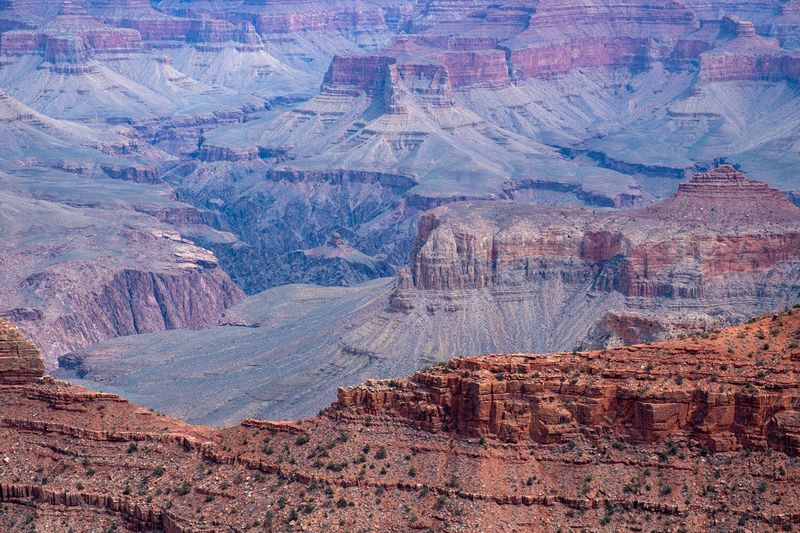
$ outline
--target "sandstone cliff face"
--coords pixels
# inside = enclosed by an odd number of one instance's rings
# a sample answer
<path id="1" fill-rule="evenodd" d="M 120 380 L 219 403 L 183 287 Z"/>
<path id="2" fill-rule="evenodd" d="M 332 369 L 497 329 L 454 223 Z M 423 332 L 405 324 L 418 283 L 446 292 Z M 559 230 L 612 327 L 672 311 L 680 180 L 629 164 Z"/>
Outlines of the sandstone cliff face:
<path id="1" fill-rule="evenodd" d="M 798 277 L 800 242 L 799 209 L 766 185 L 748 179 L 730 167 L 722 167 L 680 186 L 675 196 L 647 208 L 618 212 L 544 208 L 506 204 L 473 204 L 466 207 L 436 209 L 422 216 L 410 266 L 412 289 L 399 288 L 393 302 L 397 309 L 453 309 L 432 314 L 439 321 L 460 320 L 453 315 L 484 316 L 477 305 L 497 307 L 501 315 L 513 316 L 528 306 L 538 309 L 535 298 L 550 303 L 550 311 L 535 312 L 533 319 L 546 331 L 561 330 L 560 319 L 575 322 L 558 344 L 545 344 L 550 348 L 568 348 L 573 343 L 605 343 L 626 337 L 624 323 L 649 322 L 647 338 L 653 339 L 678 329 L 746 318 L 746 314 L 792 303 L 800 296 Z M 527 346 L 531 339 L 523 335 L 524 328 L 511 336 L 518 337 L 517 345 Z M 692 318 L 679 316 L 679 308 L 691 310 Z M 498 346 L 475 346 L 474 351 L 495 350 Z M 617 324 L 617 331 L 606 329 Z"/>
<path id="2" fill-rule="evenodd" d="M 491 435 L 508 442 L 532 440 L 541 443 L 562 443 L 580 434 L 601 435 L 608 432 L 636 442 L 693 439 L 711 450 L 726 451 L 744 447 L 773 448 L 791 455 L 800 454 L 800 435 L 795 421 L 800 390 L 793 374 L 799 357 L 795 313 L 789 312 L 746 326 L 713 333 L 702 338 L 651 345 L 632 346 L 609 351 L 538 356 L 492 356 L 458 359 L 419 374 L 408 380 L 340 390 L 337 407 L 363 415 L 396 416 L 430 431 L 453 431 L 472 436 Z"/>
<path id="3" fill-rule="evenodd" d="M 178 533 L 281 528 L 335 531 L 376 528 L 393 533 L 418 529 L 551 532 L 566 527 L 606 532 L 650 526 L 697 531 L 737 529 L 743 523 L 753 530 L 793 529 L 800 523 L 795 462 L 800 449 L 797 367 L 800 357 L 800 309 L 793 309 L 742 326 L 684 340 L 598 352 L 460 358 L 413 376 L 342 389 L 337 402 L 318 416 L 295 423 L 248 419 L 222 430 L 192 426 L 133 405 L 116 395 L 93 392 L 45 377 L 11 385 L 1 381 L 0 445 L 5 449 L 0 476 L 0 527 L 13 532 L 32 522 L 40 532 L 102 528 L 123 531 L 155 530 Z"/>
<path id="4" fill-rule="evenodd" d="M 32 382 L 42 377 L 44 372 L 44 360 L 41 354 L 34 344 L 26 338 L 12 323 L 0 318 L 0 383 L 7 384 L 14 384 Z"/>

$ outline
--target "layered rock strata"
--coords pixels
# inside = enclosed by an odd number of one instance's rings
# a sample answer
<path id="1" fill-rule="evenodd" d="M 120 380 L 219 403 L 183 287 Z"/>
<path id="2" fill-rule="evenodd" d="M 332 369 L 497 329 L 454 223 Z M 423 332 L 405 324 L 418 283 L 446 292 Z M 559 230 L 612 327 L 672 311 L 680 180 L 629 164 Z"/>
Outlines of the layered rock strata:
<path id="1" fill-rule="evenodd" d="M 44 360 L 36 346 L 23 335 L 16 326 L 0 317 L 0 383 L 9 384 L 32 382 L 43 376 L 44 370 Z"/>
<path id="2" fill-rule="evenodd" d="M 800 294 L 798 275 L 800 264 L 800 210 L 772 188 L 747 178 L 729 166 L 723 166 L 681 185 L 675 196 L 646 208 L 620 212 L 579 209 L 554 209 L 508 204 L 476 203 L 456 208 L 443 207 L 425 214 L 420 222 L 418 239 L 412 254 L 410 281 L 414 289 L 400 288 L 394 301 L 398 309 L 450 307 L 480 316 L 474 305 L 526 307 L 529 299 L 533 320 L 546 325 L 541 334 L 562 328 L 556 321 L 573 319 L 568 342 L 606 342 L 622 336 L 626 314 L 631 325 L 638 320 L 652 323 L 648 330 L 666 334 L 688 319 L 672 309 L 691 310 L 695 324 L 711 325 L 740 318 L 747 313 L 796 302 Z M 553 302 L 550 309 L 539 312 L 535 298 Z M 434 312 L 442 321 L 453 312 Z M 602 329 L 615 323 L 619 333 Z"/>
<path id="3" fill-rule="evenodd" d="M 634 442 L 693 441 L 717 452 L 743 448 L 772 448 L 791 455 L 800 455 L 800 433 L 795 422 L 800 413 L 795 411 L 800 392 L 794 375 L 800 356 L 796 313 L 788 312 L 749 325 L 658 344 L 627 346 L 610 351 L 578 352 L 537 356 L 503 355 L 456 359 L 407 379 L 339 390 L 338 407 L 365 415 L 398 417 L 429 431 L 452 431 L 471 436 L 493 436 L 507 442 L 563 443 L 582 434 L 594 437 L 609 433 Z"/>
<path id="4" fill-rule="evenodd" d="M 220 267 L 214 254 L 189 239 L 186 234 L 217 242 L 233 239 L 231 235 L 211 229 L 208 225 L 213 219 L 209 212 L 170 199 L 171 190 L 163 186 L 152 186 L 99 177 L 87 177 L 45 169 L 15 169 L 13 174 L 0 173 L 0 227 L 4 236 L 0 248 L 4 267 L 0 272 L 0 315 L 11 320 L 32 337 L 45 354 L 49 365 L 54 366 L 57 355 L 110 337 L 180 328 L 197 328 L 215 325 L 226 308 L 239 301 L 243 294 Z M 41 128 L 52 133 L 54 128 Z"/>
<path id="5" fill-rule="evenodd" d="M 0 443 L 5 451 L 0 476 L 0 524 L 7 531 L 21 530 L 33 521 L 42 532 L 99 527 L 121 531 L 156 530 L 186 532 L 283 528 L 338 531 L 376 527 L 389 532 L 419 529 L 550 532 L 567 527 L 603 531 L 657 525 L 661 529 L 728 530 L 743 524 L 754 530 L 792 529 L 800 523 L 795 463 L 800 441 L 797 412 L 800 310 L 787 310 L 743 326 L 680 341 L 601 352 L 461 358 L 406 379 L 370 383 L 341 390 L 338 401 L 319 416 L 298 422 L 249 421 L 221 430 L 192 426 L 134 406 L 114 394 L 97 393 L 47 378 L 14 385 L 0 384 L 4 409 L 0 419 Z"/>

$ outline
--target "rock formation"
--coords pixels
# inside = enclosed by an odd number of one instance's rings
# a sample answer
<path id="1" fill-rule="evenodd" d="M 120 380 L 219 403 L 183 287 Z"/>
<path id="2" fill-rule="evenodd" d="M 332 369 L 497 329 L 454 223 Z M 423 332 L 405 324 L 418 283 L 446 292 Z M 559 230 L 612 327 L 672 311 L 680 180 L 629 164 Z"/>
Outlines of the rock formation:
<path id="1" fill-rule="evenodd" d="M 0 316 L 10 319 L 31 336 L 45 354 L 49 366 L 54 366 L 58 355 L 110 337 L 188 327 L 195 328 L 215 325 L 225 309 L 240 300 L 242 293 L 221 269 L 214 254 L 186 237 L 190 235 L 217 243 L 232 237 L 209 227 L 214 218 L 208 212 L 168 198 L 169 188 L 106 178 L 87 172 L 88 176 L 11 165 L 12 174 L 0 173 L 0 226 L 4 235 L 0 248 L 4 267 L 0 273 Z M 46 127 L 40 129 L 51 134 L 59 130 Z M 42 155 L 57 156 L 55 142 L 51 153 Z"/>
<path id="2" fill-rule="evenodd" d="M 26 338 L 12 323 L 0 318 L 0 384 L 15 384 L 32 382 L 42 377 L 44 373 L 44 360 L 42 355 L 33 343 Z"/>
<path id="3" fill-rule="evenodd" d="M 742 318 L 743 306 L 766 302 L 766 308 L 793 303 L 800 294 L 797 284 L 800 210 L 772 188 L 746 178 L 729 166 L 723 166 L 681 185 L 674 196 L 650 207 L 620 212 L 541 208 L 477 203 L 457 211 L 446 207 L 426 213 L 420 222 L 418 240 L 412 256 L 411 269 L 415 291 L 400 291 L 396 299 L 402 307 L 429 307 L 438 299 L 447 299 L 457 307 L 472 308 L 471 299 L 485 297 L 496 302 L 525 300 L 533 295 L 551 301 L 548 320 L 560 305 L 570 309 L 571 317 L 591 299 L 596 303 L 585 308 L 581 320 L 605 321 L 601 313 L 648 314 L 650 319 L 661 323 L 660 332 L 670 331 L 672 305 L 692 310 L 698 319 L 705 307 L 705 324 Z M 762 289 L 763 279 L 770 279 L 770 288 Z M 559 329 L 555 323 L 544 330 Z"/>
<path id="4" fill-rule="evenodd" d="M 422 215 L 410 267 L 403 267 L 396 278 L 336 291 L 309 285 L 279 287 L 254 295 L 227 312 L 223 325 L 205 332 L 171 332 L 140 338 L 123 338 L 82 349 L 61 358 L 61 377 L 78 378 L 139 400 L 147 406 L 199 422 L 224 423 L 246 416 L 308 416 L 323 406 L 338 384 L 403 374 L 448 359 L 453 354 L 561 351 L 581 347 L 608 347 L 664 339 L 746 320 L 749 315 L 800 302 L 800 210 L 776 191 L 726 165 L 684 182 L 674 196 L 646 208 L 626 210 L 545 207 L 502 202 L 464 202 L 437 208 Z M 350 276 L 369 259 L 346 245 L 335 243 L 289 256 L 306 258 L 308 270 L 343 276 L 342 271 L 331 267 L 348 258 Z M 186 394 L 223 390 L 189 406 L 177 404 L 172 375 L 188 365 L 198 371 L 181 383 Z"/>
<path id="5" fill-rule="evenodd" d="M 452 431 L 469 436 L 493 436 L 506 442 L 564 443 L 580 434 L 597 435 L 612 434 L 633 442 L 695 441 L 713 451 L 729 451 L 744 447 L 773 448 L 794 456 L 800 453 L 800 441 L 794 421 L 798 390 L 792 367 L 800 355 L 791 312 L 736 329 L 708 333 L 666 343 L 630 346 L 608 351 L 561 353 L 547 356 L 503 355 L 456 359 L 415 375 L 411 379 L 340 389 L 337 407 L 363 416 L 398 417 L 429 431 Z"/>
<path id="6" fill-rule="evenodd" d="M 113 394 L 97 393 L 47 378 L 0 386 L 4 409 L 0 418 L 0 444 L 4 450 L 0 473 L 0 525 L 7 531 L 26 530 L 33 523 L 39 531 L 98 528 L 121 530 L 207 531 L 283 528 L 338 531 L 378 528 L 386 532 L 421 529 L 548 532 L 566 528 L 611 531 L 648 528 L 696 530 L 791 530 L 799 525 L 796 460 L 800 449 L 797 367 L 800 356 L 800 309 L 788 309 L 744 325 L 662 343 L 591 352 L 458 358 L 410 377 L 373 382 L 340 390 L 337 402 L 314 418 L 291 423 L 249 419 L 223 430 L 192 426 L 135 406 Z"/>
<path id="7" fill-rule="evenodd" d="M 358 250 L 394 271 L 405 264 L 421 211 L 458 200 L 509 199 L 547 204 L 634 207 L 671 194 L 684 175 L 723 160 L 731 161 L 790 195 L 799 195 L 796 131 L 800 128 L 797 45 L 798 9 L 795 1 L 647 2 L 628 0 L 501 2 L 359 0 L 198 2 L 123 0 L 13 0 L 0 3 L 0 89 L 38 115 L 27 121 L 61 130 L 78 122 L 92 130 L 57 137 L 56 157 L 46 157 L 34 148 L 14 159 L 24 166 L 42 166 L 148 183 L 167 178 L 181 197 L 215 212 L 219 227 L 239 236 L 236 246 L 210 244 L 231 276 L 250 293 L 288 282 L 352 280 L 385 273 L 382 267 L 353 277 L 308 265 L 298 251 L 320 248 L 329 234 L 339 232 Z M 0 122 L 6 139 L 16 139 L 23 116 Z M 16 147 L 51 145 L 42 137 Z M 99 145 L 112 161 L 87 149 Z"/>

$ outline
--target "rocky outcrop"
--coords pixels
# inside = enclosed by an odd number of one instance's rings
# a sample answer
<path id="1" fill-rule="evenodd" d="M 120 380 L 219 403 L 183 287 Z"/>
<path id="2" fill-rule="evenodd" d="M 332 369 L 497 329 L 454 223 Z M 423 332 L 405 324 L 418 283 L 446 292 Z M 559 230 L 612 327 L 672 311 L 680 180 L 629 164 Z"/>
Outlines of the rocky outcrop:
<path id="1" fill-rule="evenodd" d="M 782 80 L 797 81 L 800 77 L 800 54 L 782 49 L 777 39 L 772 39 L 759 36 L 753 23 L 736 17 L 726 17 L 722 19 L 721 30 L 722 34 L 730 39 L 721 45 L 700 55 L 700 81 L 707 82 L 742 80 L 768 80 L 777 81 Z"/>
<path id="2" fill-rule="evenodd" d="M 7 53 L 25 53 L 38 52 L 43 53 L 46 61 L 56 64 L 63 63 L 79 63 L 88 58 L 89 50 L 108 51 L 130 50 L 142 47 L 141 36 L 137 31 L 106 26 L 91 17 L 81 6 L 66 0 L 57 16 L 47 26 L 34 30 L 16 30 L 0 34 L 0 51 Z"/>
<path id="3" fill-rule="evenodd" d="M 97 393 L 48 378 L 11 385 L 1 382 L 0 445 L 4 451 L 0 476 L 0 527 L 11 532 L 21 520 L 45 531 L 101 528 L 122 531 L 160 530 L 179 533 L 252 529 L 287 524 L 298 530 L 342 530 L 380 527 L 384 531 L 435 529 L 552 531 L 564 526 L 606 532 L 647 522 L 700 531 L 746 522 L 752 530 L 792 529 L 800 523 L 793 465 L 799 452 L 797 364 L 800 360 L 800 309 L 786 310 L 742 326 L 664 343 L 596 352 L 458 358 L 408 378 L 372 382 L 340 390 L 337 402 L 314 418 L 293 422 L 273 422 L 248 418 L 238 426 L 216 429 L 192 426 L 133 405 L 113 394 Z"/>
<path id="4" fill-rule="evenodd" d="M 510 49 L 508 53 L 514 78 L 543 77 L 568 72 L 574 69 L 584 67 L 641 68 L 645 68 L 649 62 L 649 48 L 651 44 L 648 39 L 636 38 L 617 38 L 599 37 L 576 40 L 566 43 L 557 43 L 518 49 Z"/>
<path id="5" fill-rule="evenodd" d="M 332 30 L 342 31 L 387 30 L 386 23 L 382 6 L 360 1 L 343 3 L 330 0 L 314 1 L 302 1 L 279 5 L 263 0 L 249 0 L 236 10 L 236 16 L 251 22 L 260 34 L 288 33 L 292 32 Z"/>
<path id="6" fill-rule="evenodd" d="M 225 309 L 239 301 L 243 294 L 220 267 L 214 254 L 185 237 L 190 235 L 218 242 L 236 241 L 231 235 L 213 230 L 208 224 L 215 223 L 212 213 L 165 197 L 169 188 L 139 185 L 106 178 L 89 178 L 48 170 L 34 175 L 30 181 L 0 173 L 2 183 L 0 219 L 4 237 L 0 247 L 4 267 L 0 273 L 0 315 L 13 321 L 32 338 L 45 354 L 48 365 L 52 367 L 58 355 L 109 337 L 179 328 L 199 328 L 215 325 Z M 54 128 L 41 128 L 54 133 Z"/>
<path id="7" fill-rule="evenodd" d="M 624 211 L 592 211 L 585 209 L 523 207 L 510 204 L 473 203 L 466 206 L 438 208 L 422 215 L 410 267 L 414 290 L 400 290 L 394 302 L 403 309 L 453 307 L 463 310 L 465 320 L 484 313 L 475 306 L 498 306 L 512 317 L 530 305 L 531 310 L 540 308 L 533 298 L 551 301 L 550 311 L 537 311 L 532 320 L 541 321 L 545 331 L 561 330 L 560 320 L 551 314 L 559 308 L 574 322 L 562 344 L 546 344 L 550 348 L 567 348 L 582 342 L 599 343 L 618 342 L 620 338 L 631 339 L 624 322 L 638 330 L 637 322 L 649 332 L 643 338 L 653 339 L 688 327 L 707 326 L 743 319 L 748 314 L 796 302 L 800 295 L 798 279 L 800 240 L 800 210 L 778 192 L 735 171 L 726 165 L 682 184 L 674 196 L 649 207 Z M 515 344 L 526 347 L 531 340 L 526 336 L 518 338 Z M 475 351 L 496 350 L 500 346 L 475 346 Z M 436 313 L 437 320 L 450 320 L 451 313 Z M 677 309 L 691 310 L 691 316 L 681 316 Z"/>
<path id="8" fill-rule="evenodd" d="M 214 264 L 181 272 L 160 272 L 133 270 L 124 270 L 99 283 L 91 283 L 85 292 L 70 294 L 69 301 L 76 311 L 34 317 L 30 320 L 20 320 L 19 325 L 40 345 L 45 347 L 51 365 L 56 356 L 109 338 L 175 329 L 200 329 L 214 326 L 227 308 L 238 302 L 243 294 L 223 271 Z M 62 280 L 61 275 L 44 273 L 25 280 L 24 290 L 35 292 L 48 300 L 65 296 L 56 287 Z"/>
<path id="9" fill-rule="evenodd" d="M 44 371 L 44 360 L 42 355 L 33 343 L 27 339 L 12 323 L 0 318 L 0 383 L 7 384 L 27 383 L 42 378 Z"/>
<path id="10" fill-rule="evenodd" d="M 534 267 L 582 262 L 594 273 L 591 277 L 598 290 L 616 290 L 629 297 L 702 297 L 706 292 L 702 280 L 712 281 L 728 274 L 762 271 L 773 268 L 780 262 L 797 262 L 800 243 L 797 222 L 800 210 L 776 191 L 759 182 L 749 180 L 728 165 L 709 173 L 697 174 L 690 182 L 681 185 L 675 196 L 649 207 L 621 212 L 556 209 L 527 209 L 507 206 L 509 215 L 500 225 L 481 218 L 480 207 L 473 212 L 478 216 L 463 225 L 446 207 L 427 213 L 420 222 L 418 240 L 411 263 L 415 286 L 422 290 L 446 290 L 477 289 L 518 285 L 540 273 Z M 689 285 L 671 286 L 662 276 L 682 279 Z M 691 227 L 678 229 L 685 221 L 691 221 Z M 675 241 L 672 231 L 680 233 L 682 238 Z M 692 264 L 677 267 L 689 257 Z M 565 271 L 561 276 L 564 281 L 570 280 Z"/>
<path id="11" fill-rule="evenodd" d="M 636 442 L 694 441 L 714 451 L 727 451 L 743 447 L 772 448 L 795 455 L 798 451 L 797 406 L 800 390 L 792 375 L 800 354 L 796 336 L 797 314 L 790 311 L 756 323 L 688 340 L 627 347 L 609 351 L 538 356 L 496 356 L 456 359 L 406 380 L 387 382 L 340 390 L 337 406 L 345 417 L 349 409 L 361 415 L 394 416 L 430 431 L 452 431 L 471 436 L 492 435 L 506 442 L 531 441 L 542 443 L 563 443 L 581 434 L 593 436 L 609 433 Z"/>

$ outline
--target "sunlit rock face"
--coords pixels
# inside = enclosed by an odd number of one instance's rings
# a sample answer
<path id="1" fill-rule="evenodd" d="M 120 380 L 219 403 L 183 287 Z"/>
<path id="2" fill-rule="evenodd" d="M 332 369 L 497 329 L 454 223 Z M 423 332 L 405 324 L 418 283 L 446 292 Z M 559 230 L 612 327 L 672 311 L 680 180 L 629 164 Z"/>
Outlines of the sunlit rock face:
<path id="1" fill-rule="evenodd" d="M 42 377 L 44 373 L 44 360 L 41 353 L 32 342 L 27 339 L 12 323 L 0 318 L 0 384 L 14 384 L 32 382 Z"/>
<path id="2" fill-rule="evenodd" d="M 791 529 L 798 519 L 786 510 L 798 507 L 793 467 L 800 452 L 800 414 L 797 410 L 800 310 L 784 310 L 743 325 L 667 342 L 599 351 L 457 357 L 411 376 L 365 382 L 340 389 L 334 402 L 312 417 L 294 422 L 248 418 L 221 428 L 199 427 L 138 406 L 114 394 L 96 392 L 47 377 L 11 384 L 0 381 L 0 444 L 4 451 L 0 473 L 0 526 L 12 532 L 19 520 L 34 521 L 41 530 L 108 528 L 128 532 L 147 530 L 179 531 L 242 530 L 290 521 L 299 530 L 381 529 L 393 532 L 442 527 L 493 532 L 515 529 L 545 533 L 567 524 L 594 531 L 615 531 L 623 524 L 668 522 L 686 530 L 734 529 L 744 515 L 752 529 Z M 5 325 L 0 325 L 0 377 L 7 375 L 3 359 Z"/>

